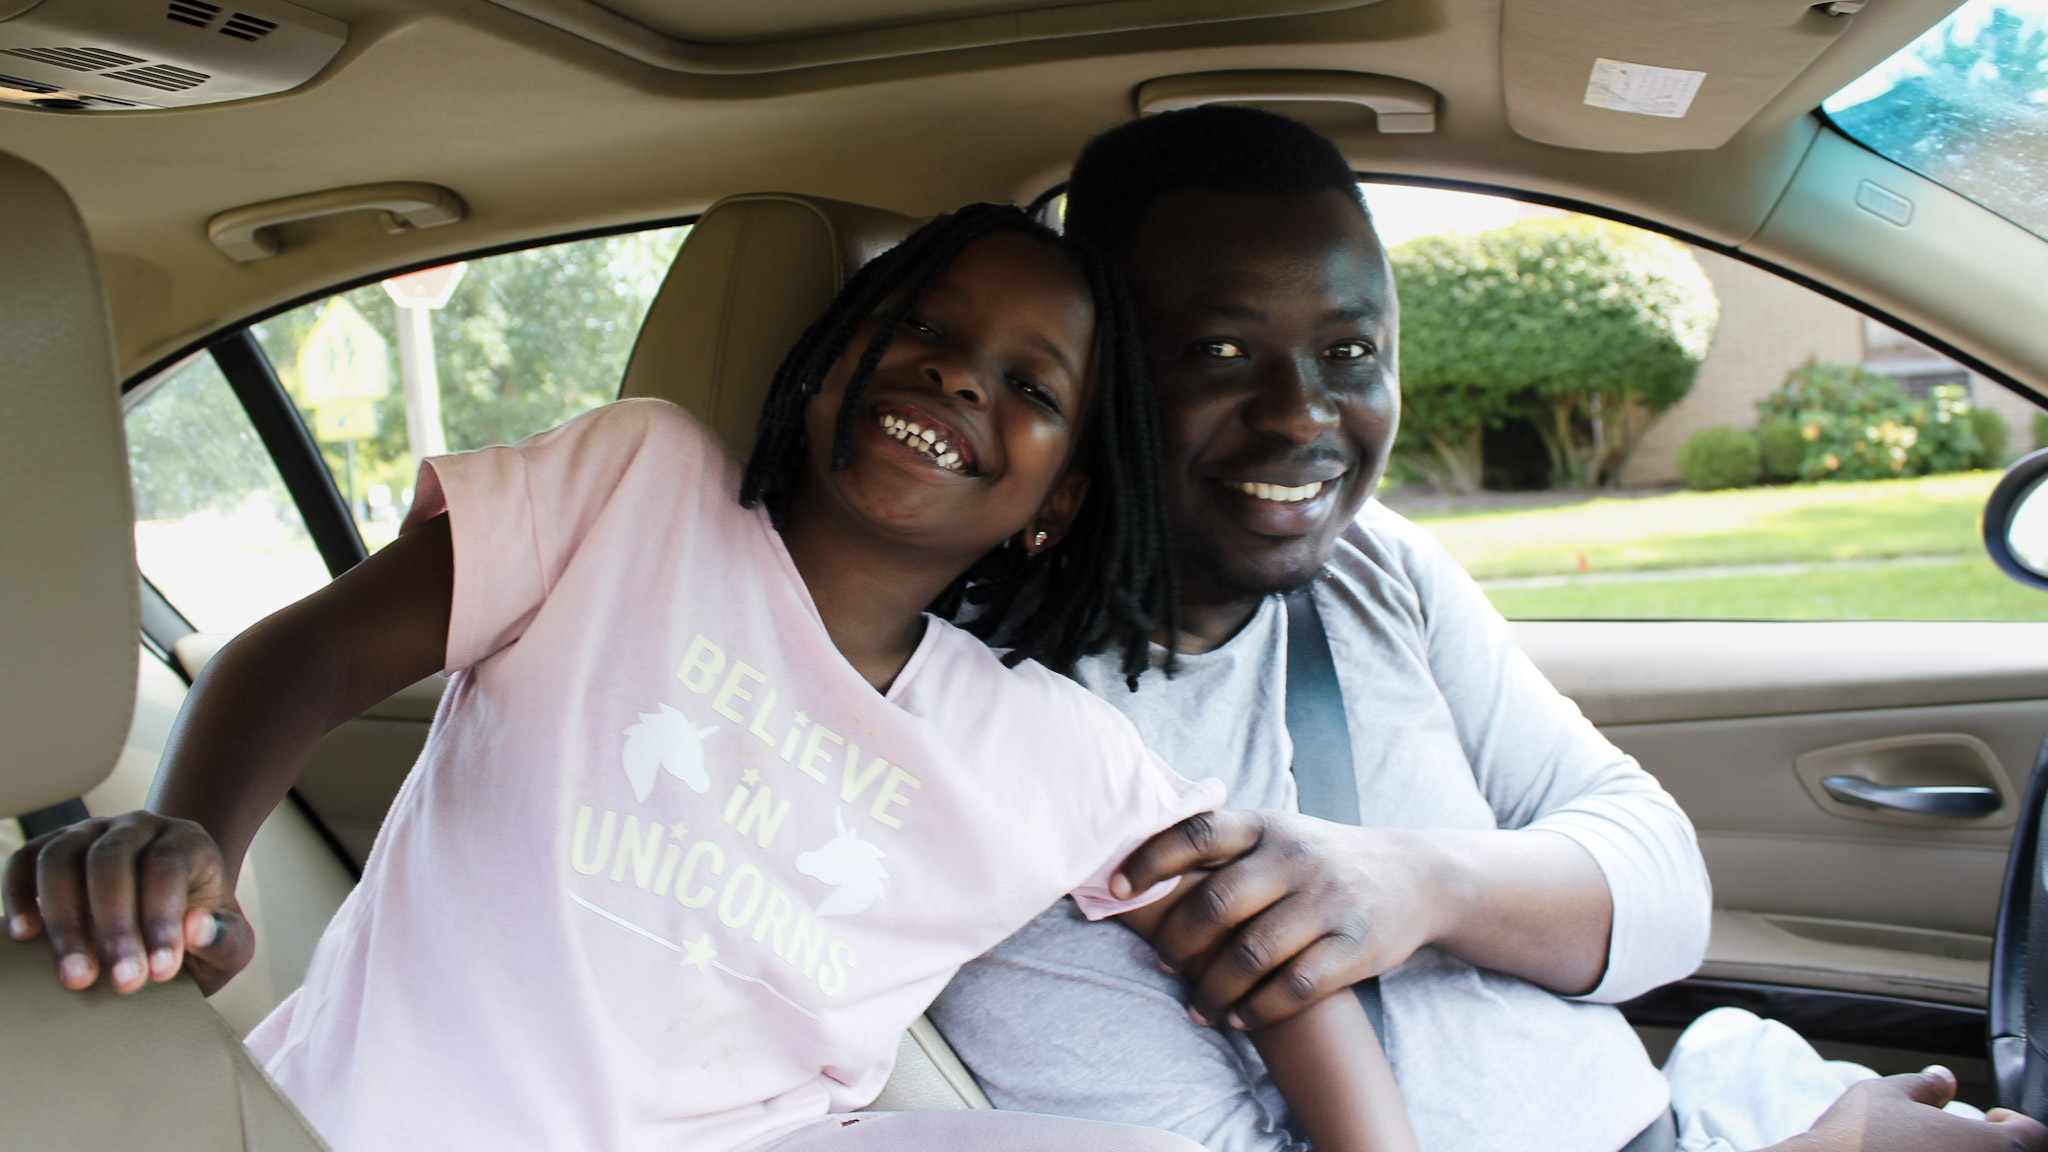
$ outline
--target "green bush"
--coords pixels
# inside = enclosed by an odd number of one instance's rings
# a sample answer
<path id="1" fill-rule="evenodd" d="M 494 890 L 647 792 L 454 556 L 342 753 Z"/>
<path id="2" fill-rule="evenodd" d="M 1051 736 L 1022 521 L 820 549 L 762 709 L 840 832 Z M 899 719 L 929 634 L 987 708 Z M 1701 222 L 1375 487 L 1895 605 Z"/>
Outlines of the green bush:
<path id="1" fill-rule="evenodd" d="M 1543 439 L 1557 486 L 1612 484 L 1651 420 L 1686 395 L 1712 340 L 1719 307 L 1710 282 L 1683 244 L 1641 230 L 1589 219 L 1545 219 L 1476 234 L 1427 236 L 1397 247 L 1391 255 L 1400 291 L 1403 412 L 1396 452 L 1411 467 L 1454 489 L 1478 485 L 1483 431 L 1516 418 L 1527 419 Z"/>
<path id="2" fill-rule="evenodd" d="M 1997 411 L 1979 407 L 1973 409 L 1970 414 L 1971 428 L 1980 444 L 1980 453 L 1972 463 L 1976 468 L 1996 468 L 2005 464 L 2010 437 L 2010 425 Z"/>
<path id="3" fill-rule="evenodd" d="M 2038 449 L 2048 447 L 2048 412 L 2037 411 L 2033 414 L 2031 423 L 2032 443 L 2032 449 Z"/>
<path id="4" fill-rule="evenodd" d="M 1985 450 L 1975 431 L 1975 419 L 1967 388 L 1961 385 L 1942 385 L 1934 388 L 1925 402 L 1910 407 L 1908 411 L 1917 416 L 1918 436 L 1909 449 L 1909 468 L 1916 473 L 1928 474 L 1961 471 L 1978 467 Z"/>
<path id="5" fill-rule="evenodd" d="M 1806 481 L 1868 480 L 1964 470 L 1984 451 L 1973 430 L 1966 390 L 1954 385 L 1937 387 L 1927 401 L 1908 401 L 1892 379 L 1854 365 L 1826 364 L 1810 360 L 1790 373 L 1779 391 L 1758 404 L 1761 420 L 1788 419 L 1797 426 L 1806 447 L 1797 473 Z"/>
<path id="6" fill-rule="evenodd" d="M 1767 481 L 1780 483 L 1798 480 L 1807 445 L 1801 435 L 1799 425 L 1790 419 L 1778 417 L 1765 420 L 1758 426 L 1757 435 L 1762 477 Z"/>
<path id="7" fill-rule="evenodd" d="M 1682 445 L 1677 456 L 1677 470 L 1690 488 L 1705 490 L 1741 487 L 1753 484 L 1758 480 L 1761 464 L 1758 437 L 1752 433 L 1729 427 L 1710 427 L 1695 432 Z"/>

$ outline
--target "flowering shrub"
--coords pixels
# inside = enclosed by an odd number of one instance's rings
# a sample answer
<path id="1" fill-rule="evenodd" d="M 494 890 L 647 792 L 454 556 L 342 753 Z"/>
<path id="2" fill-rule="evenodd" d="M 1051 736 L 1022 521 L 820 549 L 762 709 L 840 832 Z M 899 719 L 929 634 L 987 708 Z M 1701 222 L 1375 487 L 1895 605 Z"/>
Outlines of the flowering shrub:
<path id="1" fill-rule="evenodd" d="M 1795 425 L 1806 446 L 1796 473 L 1805 481 L 1868 480 L 1963 470 L 1972 467 L 1983 451 L 1975 433 L 1966 389 L 1952 385 L 1936 387 L 1926 401 L 1908 400 L 1891 379 L 1852 365 L 1824 364 L 1811 360 L 1791 372 L 1779 391 L 1758 404 L 1762 422 L 1785 420 Z"/>

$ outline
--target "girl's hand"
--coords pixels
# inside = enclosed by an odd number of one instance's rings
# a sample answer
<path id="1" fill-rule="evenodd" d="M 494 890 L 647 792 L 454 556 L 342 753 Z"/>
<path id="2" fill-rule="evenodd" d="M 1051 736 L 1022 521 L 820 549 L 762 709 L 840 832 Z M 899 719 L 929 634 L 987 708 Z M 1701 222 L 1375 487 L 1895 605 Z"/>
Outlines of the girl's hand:
<path id="1" fill-rule="evenodd" d="M 189 971 L 209 996 L 245 967 L 254 954 L 254 935 L 234 896 L 234 885 L 216 843 L 198 823 L 137 810 L 121 816 L 91 819 L 31 840 L 7 862 L 4 898 L 10 937 L 26 942 L 47 931 L 61 985 L 75 991 L 90 988 L 105 972 L 116 989 L 125 994 Z"/>

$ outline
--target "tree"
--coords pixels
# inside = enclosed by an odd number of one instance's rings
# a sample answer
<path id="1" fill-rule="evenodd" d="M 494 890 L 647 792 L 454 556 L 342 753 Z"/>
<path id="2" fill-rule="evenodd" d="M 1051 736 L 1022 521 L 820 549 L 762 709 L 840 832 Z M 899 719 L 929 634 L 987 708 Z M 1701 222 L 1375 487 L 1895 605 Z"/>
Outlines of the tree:
<path id="1" fill-rule="evenodd" d="M 514 442 L 614 399 L 639 324 L 681 239 L 680 229 L 664 229 L 526 249 L 473 261 L 448 305 L 433 315 L 443 426 L 452 451 Z M 402 399 L 396 386 L 378 406 L 376 434 L 349 447 L 322 442 L 321 451 L 338 482 L 352 468 L 358 497 L 372 483 L 398 490 L 411 485 L 416 464 L 411 457 Z M 309 422 L 313 416 L 296 380 L 296 353 L 333 297 L 278 315 L 256 326 L 258 338 Z M 399 379 L 396 307 L 380 286 L 374 284 L 340 294 L 388 340 L 392 381 Z"/>
<path id="2" fill-rule="evenodd" d="M 1469 490 L 1479 474 L 1478 444 L 1483 429 L 1517 416 L 1529 419 L 1546 445 L 1556 486 L 1612 485 L 1650 422 L 1689 392 L 1718 320 L 1718 302 L 1705 275 L 1682 244 L 1641 230 L 1583 218 L 1529 221 L 1477 235 L 1427 237 L 1399 247 L 1392 255 L 1401 294 L 1403 424 L 1396 450 L 1403 464 L 1452 488 Z"/>

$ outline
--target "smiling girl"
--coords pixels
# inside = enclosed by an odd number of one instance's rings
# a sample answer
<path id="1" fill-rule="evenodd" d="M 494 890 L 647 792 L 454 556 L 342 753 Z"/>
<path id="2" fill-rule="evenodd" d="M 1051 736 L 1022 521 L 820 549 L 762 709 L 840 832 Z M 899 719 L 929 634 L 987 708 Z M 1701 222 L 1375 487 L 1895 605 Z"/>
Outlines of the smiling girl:
<path id="1" fill-rule="evenodd" d="M 1218 787 L 1185 782 L 1148 753 L 1122 715 L 1046 668 L 1113 646 L 1136 675 L 1173 605 L 1149 397 L 1119 294 L 1091 258 L 1010 208 L 976 205 L 931 223 L 858 274 L 782 365 L 744 470 L 699 423 L 660 401 L 622 401 L 516 446 L 430 460 L 402 536 L 329 587 L 247 631 L 205 670 L 173 735 L 150 812 L 93 822 L 28 846 L 8 871 L 9 924 L 18 938 L 49 928 L 67 986 L 91 985 L 102 962 L 123 991 L 189 967 L 211 988 L 245 964 L 253 944 L 231 896 L 242 853 L 323 732 L 439 667 L 453 675 L 423 755 L 394 802 L 360 882 L 325 933 L 306 980 L 248 1043 L 334 1148 L 1192 1148 L 1168 1134 L 1002 1112 L 844 1115 L 872 1101 L 889 1073 L 898 1036 L 959 967 L 1066 893 L 1097 918 L 1147 906 L 1172 886 L 1116 899 L 1110 876 L 1133 845 L 1220 800 Z M 972 604 L 973 634 L 945 619 Z"/>

